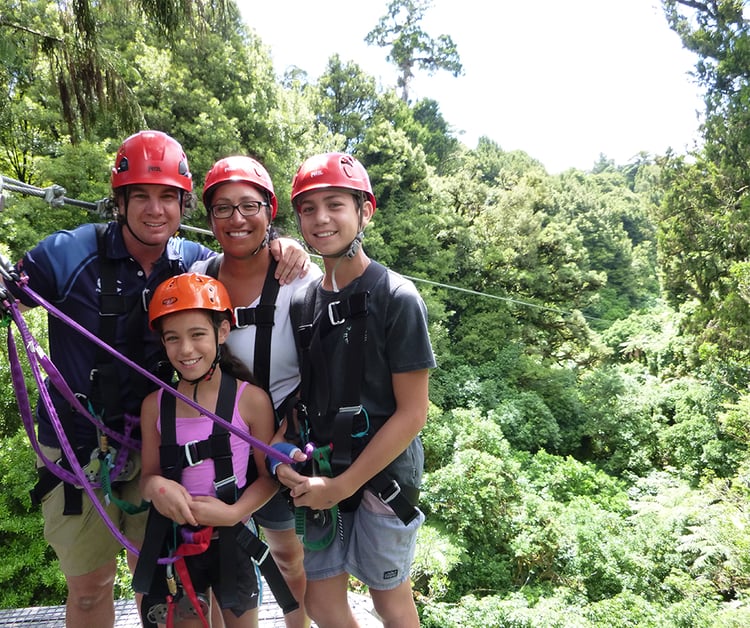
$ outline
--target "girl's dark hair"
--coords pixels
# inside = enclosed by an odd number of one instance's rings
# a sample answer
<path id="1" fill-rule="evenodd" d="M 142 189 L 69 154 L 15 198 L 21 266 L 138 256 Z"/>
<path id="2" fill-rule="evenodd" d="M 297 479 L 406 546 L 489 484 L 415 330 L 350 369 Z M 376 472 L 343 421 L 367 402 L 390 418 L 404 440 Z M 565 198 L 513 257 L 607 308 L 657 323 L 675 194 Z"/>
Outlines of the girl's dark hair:
<path id="1" fill-rule="evenodd" d="M 259 385 L 258 381 L 246 364 L 234 355 L 225 343 L 219 346 L 220 353 L 218 366 L 225 372 L 239 380 L 243 380 L 255 385 Z M 207 310 L 217 338 L 218 336 L 218 331 L 223 320 L 227 320 L 231 323 L 230 315 L 226 312 L 212 311 Z M 161 336 L 162 330 L 163 316 L 154 321 L 153 325 L 156 332 Z"/>
<path id="2" fill-rule="evenodd" d="M 258 386 L 258 381 L 246 364 L 234 355 L 225 343 L 220 346 L 220 351 L 219 366 L 223 371 L 239 380 L 242 380 Z M 213 326 L 217 334 L 222 321 L 226 320 L 231 322 L 229 315 L 225 312 L 211 312 L 211 317 Z"/>

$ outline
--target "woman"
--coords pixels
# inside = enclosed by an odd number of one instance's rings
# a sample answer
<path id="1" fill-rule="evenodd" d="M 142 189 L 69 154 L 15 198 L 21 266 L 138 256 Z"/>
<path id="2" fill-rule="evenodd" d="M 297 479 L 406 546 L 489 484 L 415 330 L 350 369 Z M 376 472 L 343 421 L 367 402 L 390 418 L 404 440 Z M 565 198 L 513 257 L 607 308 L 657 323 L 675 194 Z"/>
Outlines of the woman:
<path id="1" fill-rule="evenodd" d="M 227 344 L 234 354 L 248 366 L 258 380 L 270 393 L 276 413 L 278 431 L 285 432 L 287 425 L 286 415 L 291 409 L 300 380 L 298 360 L 289 313 L 289 305 L 294 291 L 321 277 L 321 271 L 314 264 L 306 275 L 282 284 L 273 278 L 274 262 L 267 245 L 272 235 L 272 222 L 276 215 L 278 206 L 272 181 L 267 171 L 258 161 L 246 156 L 232 156 L 217 161 L 206 175 L 203 194 L 209 225 L 223 252 L 212 261 L 198 262 L 191 270 L 217 277 L 227 288 L 237 316 L 237 324 L 230 333 Z M 300 605 L 300 609 L 284 615 L 287 628 L 299 628 L 309 625 L 303 606 L 306 581 L 303 565 L 303 550 L 295 531 L 294 513 L 285 495 L 279 493 L 254 515 L 254 519 L 262 528 L 271 553 L 295 598 Z M 272 301 L 268 306 L 262 293 Z"/>

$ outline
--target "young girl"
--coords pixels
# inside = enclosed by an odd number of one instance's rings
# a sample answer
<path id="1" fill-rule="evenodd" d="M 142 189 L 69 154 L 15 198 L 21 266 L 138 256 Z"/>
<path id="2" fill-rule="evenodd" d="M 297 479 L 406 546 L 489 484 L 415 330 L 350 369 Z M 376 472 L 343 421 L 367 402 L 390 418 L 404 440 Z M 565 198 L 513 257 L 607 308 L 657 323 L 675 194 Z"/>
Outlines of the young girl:
<path id="1" fill-rule="evenodd" d="M 208 599 L 209 587 L 215 592 L 227 628 L 258 626 L 258 584 L 255 568 L 248 554 L 239 547 L 236 535 L 243 523 L 275 493 L 278 487 L 268 474 L 263 453 L 252 449 L 248 442 L 223 428 L 217 430 L 213 421 L 167 391 L 159 390 L 144 399 L 141 416 L 143 469 L 141 482 L 142 494 L 158 512 L 176 524 L 167 531 L 167 546 L 172 556 L 199 551 L 165 568 L 170 597 L 167 602 L 144 609 L 154 623 L 174 619 L 179 627 L 207 625 L 201 605 Z M 273 408 L 266 392 L 252 382 L 251 375 L 224 345 L 234 316 L 226 288 L 218 280 L 196 273 L 186 273 L 164 281 L 155 291 L 149 307 L 149 322 L 163 342 L 169 361 L 178 373 L 177 390 L 263 442 L 269 442 L 274 432 Z M 204 551 L 195 550 L 199 538 L 209 545 Z M 164 588 L 157 575 L 153 586 Z"/>

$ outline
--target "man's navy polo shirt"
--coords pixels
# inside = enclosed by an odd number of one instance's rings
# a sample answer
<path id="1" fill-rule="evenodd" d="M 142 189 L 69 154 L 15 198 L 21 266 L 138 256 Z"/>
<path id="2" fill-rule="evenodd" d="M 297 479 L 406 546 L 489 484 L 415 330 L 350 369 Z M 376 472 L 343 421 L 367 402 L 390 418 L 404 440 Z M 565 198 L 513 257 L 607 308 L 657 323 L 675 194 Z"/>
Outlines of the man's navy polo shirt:
<path id="1" fill-rule="evenodd" d="M 19 270 L 27 274 L 29 287 L 85 329 L 96 334 L 100 328 L 99 304 L 100 274 L 96 228 L 94 224 L 87 224 L 70 231 L 58 231 L 47 237 L 25 255 L 19 264 Z M 105 243 L 107 256 L 115 262 L 118 294 L 136 296 L 139 304 L 145 290 L 153 291 L 172 265 L 178 268 L 177 272 L 185 272 L 195 262 L 213 255 L 213 251 L 196 243 L 176 237 L 170 238 L 165 251 L 148 276 L 126 250 L 120 225 L 112 221 L 106 228 Z M 88 395 L 91 371 L 96 362 L 98 347 L 69 325 L 54 316 L 48 316 L 49 340 L 49 356 L 73 392 Z M 152 369 L 164 358 L 160 341 L 148 326 L 147 312 L 139 305 L 142 316 L 145 368 Z M 131 376 L 136 373 L 129 367 L 113 357 L 119 370 L 124 412 L 138 415 L 142 399 L 133 394 Z M 38 409 L 38 439 L 44 445 L 58 446 L 58 440 L 45 409 L 41 405 Z M 79 416 L 76 420 L 76 438 L 79 445 L 96 443 L 96 430 L 87 419 Z M 114 348 L 123 355 L 130 356 L 125 325 L 126 314 L 119 317 Z M 26 306 L 35 306 L 35 302 L 16 287 L 8 286 Z M 56 408 L 66 408 L 67 404 L 53 386 L 49 386 Z"/>

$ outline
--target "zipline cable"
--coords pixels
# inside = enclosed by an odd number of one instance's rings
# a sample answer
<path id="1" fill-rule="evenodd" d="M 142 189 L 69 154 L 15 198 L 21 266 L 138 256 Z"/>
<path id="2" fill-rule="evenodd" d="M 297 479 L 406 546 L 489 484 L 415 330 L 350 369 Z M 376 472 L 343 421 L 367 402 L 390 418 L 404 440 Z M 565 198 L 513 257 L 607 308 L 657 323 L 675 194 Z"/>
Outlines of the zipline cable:
<path id="1" fill-rule="evenodd" d="M 104 217 L 106 209 L 110 207 L 110 199 L 105 199 L 95 202 L 87 202 L 69 198 L 65 196 L 65 188 L 54 184 L 46 188 L 40 188 L 0 175 L 0 196 L 4 189 L 45 199 L 54 208 L 66 204 L 72 205 L 95 211 Z M 553 307 L 542 305 L 519 299 L 501 296 L 434 281 L 414 276 L 401 275 L 412 281 L 450 290 L 501 301 L 539 310 L 557 313 L 562 316 L 571 317 L 574 313 Z M 181 224 L 180 229 L 205 235 L 214 236 L 210 230 L 185 224 Z M 585 314 L 581 312 L 581 316 L 587 320 L 607 322 L 607 320 Z M 319 255 L 311 254 L 311 257 L 322 259 Z"/>

